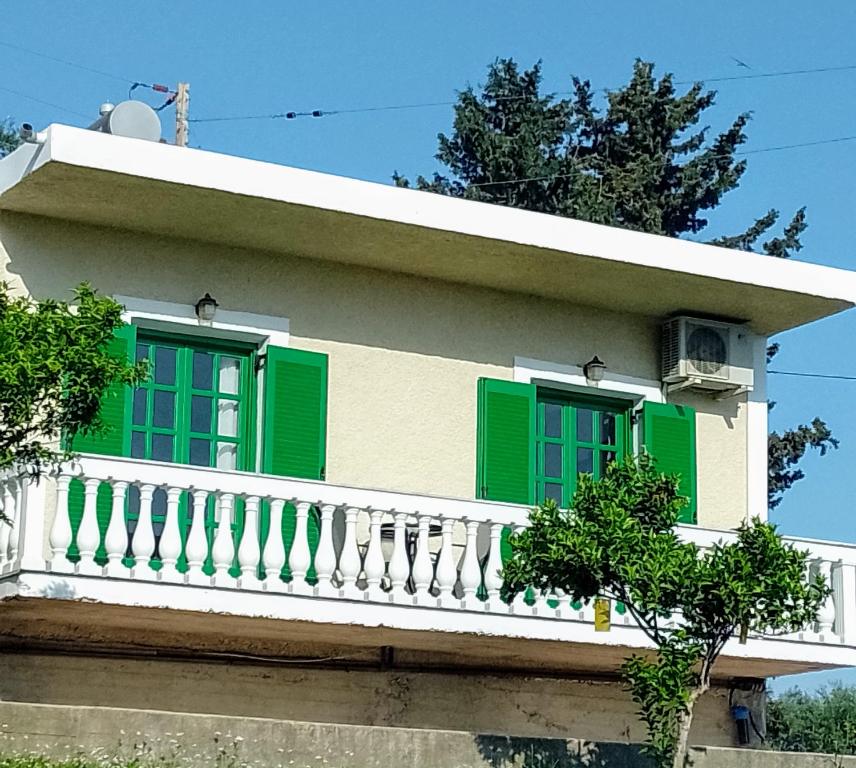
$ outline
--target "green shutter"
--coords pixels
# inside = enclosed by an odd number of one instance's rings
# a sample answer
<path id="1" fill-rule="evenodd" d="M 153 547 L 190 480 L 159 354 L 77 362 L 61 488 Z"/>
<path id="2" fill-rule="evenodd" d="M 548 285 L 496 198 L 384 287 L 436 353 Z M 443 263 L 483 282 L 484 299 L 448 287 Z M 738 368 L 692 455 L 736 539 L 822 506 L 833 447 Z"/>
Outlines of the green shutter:
<path id="1" fill-rule="evenodd" d="M 98 435 L 77 434 L 72 442 L 72 450 L 77 453 L 89 453 L 114 456 L 128 456 L 130 452 L 130 436 L 129 421 L 131 409 L 132 388 L 118 382 L 108 389 L 101 402 L 100 415 L 106 426 L 105 433 Z M 134 361 L 136 346 L 136 326 L 124 325 L 114 331 L 114 338 L 108 345 L 108 350 L 113 356 L 126 358 L 130 362 Z M 69 485 L 69 514 L 74 538 L 82 518 L 84 499 L 83 483 L 75 479 Z M 96 509 L 99 527 L 103 538 L 108 525 L 112 508 L 112 492 L 109 484 L 102 483 L 98 490 Z M 70 560 L 77 557 L 76 541 L 69 549 Z M 100 548 L 96 558 L 99 563 L 105 557 Z"/>
<path id="2" fill-rule="evenodd" d="M 646 402 L 643 407 L 643 430 L 642 439 L 644 447 L 655 460 L 657 468 L 664 473 L 678 475 L 680 479 L 680 492 L 688 498 L 689 502 L 682 512 L 679 520 L 686 523 L 695 523 L 697 517 L 695 410 L 689 407 L 681 405 Z"/>
<path id="3" fill-rule="evenodd" d="M 262 471 L 269 474 L 318 480 L 325 480 L 328 358 L 323 354 L 288 348 L 268 347 L 265 365 L 264 396 L 264 432 L 262 440 Z M 289 504 L 283 511 L 283 535 L 287 553 L 294 538 L 296 515 L 294 507 Z M 313 557 L 318 545 L 320 523 L 315 509 L 310 512 L 308 527 L 309 544 Z M 268 508 L 264 506 L 260 533 L 262 541 L 266 541 L 269 525 Z M 314 567 L 306 574 L 309 581 L 314 581 Z M 282 573 L 286 578 L 290 577 L 287 566 Z"/>
<path id="4" fill-rule="evenodd" d="M 535 385 L 483 378 L 478 382 L 477 479 L 477 498 L 524 504 L 534 504 L 535 395 Z"/>

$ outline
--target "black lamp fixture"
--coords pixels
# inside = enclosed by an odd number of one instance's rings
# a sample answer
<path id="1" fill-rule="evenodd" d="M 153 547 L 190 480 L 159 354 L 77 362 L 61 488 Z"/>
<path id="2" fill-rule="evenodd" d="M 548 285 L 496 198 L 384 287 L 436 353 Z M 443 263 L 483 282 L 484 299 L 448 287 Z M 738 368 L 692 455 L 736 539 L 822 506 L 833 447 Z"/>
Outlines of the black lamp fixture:
<path id="1" fill-rule="evenodd" d="M 195 313 L 198 319 L 199 325 L 212 325 L 219 304 L 207 291 L 204 296 L 197 301 L 195 305 Z"/>
<path id="2" fill-rule="evenodd" d="M 595 384 L 595 385 L 602 381 L 606 368 L 606 364 L 595 355 L 592 359 L 583 365 L 583 372 L 588 383 Z"/>

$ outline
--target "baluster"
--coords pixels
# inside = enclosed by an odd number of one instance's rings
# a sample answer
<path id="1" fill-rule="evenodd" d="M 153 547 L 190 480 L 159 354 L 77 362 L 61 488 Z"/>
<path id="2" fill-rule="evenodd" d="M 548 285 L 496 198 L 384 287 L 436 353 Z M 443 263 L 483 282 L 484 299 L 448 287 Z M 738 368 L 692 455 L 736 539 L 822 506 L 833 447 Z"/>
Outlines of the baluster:
<path id="1" fill-rule="evenodd" d="M 80 554 L 79 571 L 91 575 L 101 575 L 101 568 L 93 561 L 100 542 L 100 533 L 97 518 L 97 496 L 101 481 L 93 478 L 84 480 L 84 504 L 81 521 L 77 533 L 77 546 Z"/>
<path id="2" fill-rule="evenodd" d="M 502 524 L 492 524 L 490 531 L 490 547 L 484 574 L 484 579 L 488 600 L 492 608 L 500 603 L 500 592 L 503 582 L 501 574 L 502 566 L 501 540 L 503 528 Z"/>
<path id="3" fill-rule="evenodd" d="M 14 501 L 10 486 L 13 481 L 11 477 L 7 477 L 3 483 L 2 494 L 3 512 L 5 520 L 0 521 L 0 563 L 6 562 L 8 556 L 9 542 L 14 522 Z"/>
<path id="4" fill-rule="evenodd" d="M 209 581 L 208 577 L 201 571 L 208 553 L 208 544 L 205 526 L 205 520 L 208 503 L 208 491 L 196 489 L 192 493 L 192 519 L 185 546 L 185 552 L 188 568 L 187 576 L 189 582 L 203 584 Z"/>
<path id="5" fill-rule="evenodd" d="M 312 563 L 311 554 L 308 538 L 308 517 L 312 504 L 305 502 L 297 502 L 296 507 L 296 521 L 294 538 L 288 560 L 289 566 L 292 576 L 291 589 L 298 591 L 305 591 L 307 586 L 305 581 L 307 573 Z"/>
<path id="6" fill-rule="evenodd" d="M 10 527 L 7 551 L 8 561 L 14 563 L 17 558 L 21 533 L 23 526 L 23 509 L 26 479 L 22 477 L 10 479 L 11 486 L 14 498 L 11 513 L 11 519 L 12 523 Z"/>
<path id="7" fill-rule="evenodd" d="M 420 515 L 418 519 L 418 532 L 416 552 L 412 569 L 412 576 L 414 584 L 414 593 L 417 597 L 428 594 L 433 576 L 433 570 L 429 548 L 430 526 L 433 519 L 427 515 Z"/>
<path id="8" fill-rule="evenodd" d="M 238 550 L 238 562 L 241 572 L 241 588 L 259 588 L 258 577 L 258 568 L 260 557 L 258 522 L 260 500 L 258 496 L 250 496 L 245 499 L 244 512 L 244 521 L 243 532 Z"/>
<path id="9" fill-rule="evenodd" d="M 827 634 L 832 633 L 835 619 L 835 606 L 833 596 L 831 593 L 819 610 L 818 615 L 818 630 L 819 634 Z M 828 586 L 833 586 L 832 581 L 832 563 L 824 559 L 818 560 L 818 572 L 825 580 Z"/>
<path id="10" fill-rule="evenodd" d="M 234 580 L 228 572 L 232 565 L 235 554 L 232 532 L 232 518 L 234 503 L 234 494 L 224 493 L 219 497 L 218 512 L 219 518 L 214 542 L 212 548 L 212 558 L 215 569 L 214 579 L 217 586 L 234 586 Z"/>
<path id="11" fill-rule="evenodd" d="M 406 514 L 401 512 L 395 513 L 393 509 L 394 519 L 394 528 L 393 549 L 388 570 L 391 583 L 391 594 L 396 597 L 400 597 L 404 595 L 407 581 L 410 575 L 410 568 L 407 547 Z"/>
<path id="12" fill-rule="evenodd" d="M 461 563 L 461 571 L 460 576 L 463 593 L 463 599 L 469 608 L 476 603 L 476 593 L 481 583 L 481 571 L 478 560 L 477 545 L 477 539 L 479 527 L 479 521 L 468 520 L 466 524 L 466 542 L 464 554 Z"/>
<path id="13" fill-rule="evenodd" d="M 68 491 L 71 478 L 67 475 L 63 474 L 57 477 L 56 484 L 56 506 L 51 524 L 48 540 L 51 552 L 50 571 L 70 571 L 72 567 L 66 556 L 67 550 L 72 540 L 72 532 L 68 510 Z"/>
<path id="14" fill-rule="evenodd" d="M 439 603 L 450 603 L 453 599 L 453 592 L 457 579 L 457 572 L 453 552 L 453 539 L 454 519 L 444 518 L 442 522 L 441 533 L 441 549 L 438 557 L 436 571 L 436 582 L 439 593 Z"/>
<path id="15" fill-rule="evenodd" d="M 533 607 L 526 603 L 526 595 L 530 590 L 527 588 L 515 595 L 511 602 L 511 608 L 513 613 L 527 613 L 531 614 L 533 611 Z M 524 530 L 524 526 L 514 526 L 514 533 L 518 534 Z"/>
<path id="16" fill-rule="evenodd" d="M 370 510 L 370 536 L 364 565 L 368 597 L 378 599 L 382 597 L 381 581 L 385 572 L 385 561 L 383 555 L 381 541 L 381 527 L 384 512 L 378 510 Z"/>
<path id="17" fill-rule="evenodd" d="M 107 574 L 111 576 L 125 575 L 125 569 L 121 564 L 127 550 L 128 539 L 125 517 L 125 500 L 128 483 L 123 481 L 113 481 L 112 486 L 112 504 L 110 518 L 106 532 L 104 544 L 108 556 Z"/>
<path id="18" fill-rule="evenodd" d="M 836 613 L 836 620 L 835 624 L 838 635 L 842 642 L 848 645 L 856 645 L 856 564 L 844 562 L 839 560 L 835 569 L 834 578 Z"/>
<path id="19" fill-rule="evenodd" d="M 286 556 L 282 532 L 282 519 L 285 500 L 275 499 L 270 504 L 270 523 L 268 536 L 265 545 L 263 557 L 266 579 L 266 589 L 273 589 L 281 584 L 281 573 L 286 561 Z"/>
<path id="20" fill-rule="evenodd" d="M 182 552 L 182 545 L 179 521 L 179 506 L 182 489 L 170 487 L 167 490 L 167 503 L 165 523 L 159 546 L 159 551 L 163 566 L 160 573 L 161 577 L 170 580 L 179 580 L 183 577 L 178 573 L 176 566 Z"/>
<path id="21" fill-rule="evenodd" d="M 339 559 L 339 568 L 343 581 L 342 589 L 344 594 L 348 596 L 355 596 L 357 591 L 356 583 L 361 569 L 361 560 L 357 542 L 357 524 L 359 508 L 347 508 L 345 514 L 345 535 L 342 549 Z"/>
<path id="22" fill-rule="evenodd" d="M 156 574 L 149 566 L 151 558 L 154 554 L 156 544 L 153 527 L 152 516 L 152 500 L 155 487 L 150 484 L 143 484 L 139 491 L 139 514 L 137 523 L 131 543 L 131 551 L 135 561 L 134 572 L 134 578 L 151 578 Z"/>
<path id="23" fill-rule="evenodd" d="M 333 540 L 333 519 L 336 506 L 326 504 L 321 506 L 321 524 L 319 542 L 314 563 L 318 581 L 316 593 L 329 595 L 333 593 L 333 589 L 331 581 L 336 568 L 336 555 Z"/>

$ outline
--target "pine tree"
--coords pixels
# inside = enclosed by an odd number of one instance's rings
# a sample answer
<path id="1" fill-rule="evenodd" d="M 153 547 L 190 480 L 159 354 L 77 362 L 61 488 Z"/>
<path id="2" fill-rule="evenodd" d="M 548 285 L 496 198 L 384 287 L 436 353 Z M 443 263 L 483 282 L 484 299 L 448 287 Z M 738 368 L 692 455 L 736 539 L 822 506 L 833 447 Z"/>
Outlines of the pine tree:
<path id="1" fill-rule="evenodd" d="M 10 118 L 8 118 L 4 121 L 0 121 L 0 158 L 4 157 L 20 145 L 21 140 Z"/>
<path id="2" fill-rule="evenodd" d="M 451 135 L 439 134 L 437 158 L 449 171 L 410 181 L 396 172 L 392 178 L 397 185 L 473 200 L 521 208 L 673 237 L 698 236 L 709 223 L 705 213 L 720 205 L 724 195 L 737 187 L 748 165 L 736 153 L 745 142 L 750 113 L 739 114 L 728 129 L 710 138 L 709 128 L 698 125 L 704 113 L 714 104 L 716 93 L 697 83 L 679 94 L 670 73 L 656 79 L 652 63 L 636 61 L 629 84 L 606 94 L 605 105 L 600 106 L 590 82 L 572 78 L 573 89 L 568 99 L 541 92 L 541 63 L 522 71 L 512 59 L 499 59 L 489 67 L 486 82 L 478 92 L 470 86 L 458 95 Z M 787 489 L 804 475 L 797 466 L 809 447 L 823 453 L 838 445 L 827 425 L 817 417 L 809 424 L 769 436 L 769 506 L 776 506 Z M 772 208 L 740 234 L 709 240 L 715 244 L 787 259 L 802 248 L 801 236 L 807 226 L 804 208 L 797 211 L 780 235 L 772 234 L 781 214 Z M 778 345 L 770 345 L 768 360 L 778 351 Z"/>

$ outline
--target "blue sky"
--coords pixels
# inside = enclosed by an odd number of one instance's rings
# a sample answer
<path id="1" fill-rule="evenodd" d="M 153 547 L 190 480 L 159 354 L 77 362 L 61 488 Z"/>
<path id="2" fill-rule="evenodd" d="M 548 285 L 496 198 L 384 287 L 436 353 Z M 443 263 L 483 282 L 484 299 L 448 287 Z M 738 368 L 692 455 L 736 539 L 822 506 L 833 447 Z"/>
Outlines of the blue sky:
<path id="1" fill-rule="evenodd" d="M 30 48 L 119 76 L 113 79 L 1 47 L 0 113 L 41 127 L 50 122 L 87 123 L 79 114 L 96 116 L 99 102 L 127 98 L 128 80 L 166 83 L 191 82 L 191 118 L 368 107 L 454 100 L 455 90 L 481 81 L 488 63 L 498 56 L 512 56 L 526 66 L 542 58 L 546 89 L 567 90 L 571 73 L 608 88 L 626 82 L 635 57 L 653 61 L 680 80 L 856 64 L 856 4 L 839 0 L 818 5 L 790 0 L 704 3 L 671 0 L 592 2 L 405 2 L 189 2 L 90 0 L 86 4 L 31 0 L 6 10 L 0 41 Z M 450 127 L 451 106 L 298 119 L 193 124 L 190 143 L 207 149 L 383 182 L 396 170 L 408 175 L 435 170 L 436 133 Z M 855 200 L 856 141 L 831 145 L 751 155 L 743 183 L 712 216 L 711 235 L 738 231 L 772 206 L 787 216 L 806 204 L 809 224 L 800 259 L 856 270 L 850 223 Z M 856 461 L 856 422 L 851 409 L 856 383 L 770 376 L 770 395 L 778 404 L 770 418 L 778 430 L 819 415 L 828 419 L 842 447 L 823 459 L 811 455 L 804 463 L 808 477 L 793 489 L 772 516 L 785 533 L 856 542 L 856 516 L 850 481 Z M 724 128 L 740 112 L 753 111 L 748 150 L 856 134 L 853 96 L 856 71 L 720 83 L 709 121 L 714 130 Z M 776 369 L 856 375 L 855 313 L 782 335 Z M 856 683 L 853 673 L 802 678 L 807 686 L 832 677 Z M 8 92 L 29 95 L 72 111 L 65 112 Z M 164 111 L 165 134 L 172 132 L 172 110 Z M 138 91 L 142 97 L 159 104 L 156 94 Z M 740 69 L 732 57 L 745 61 L 753 70 Z"/>

